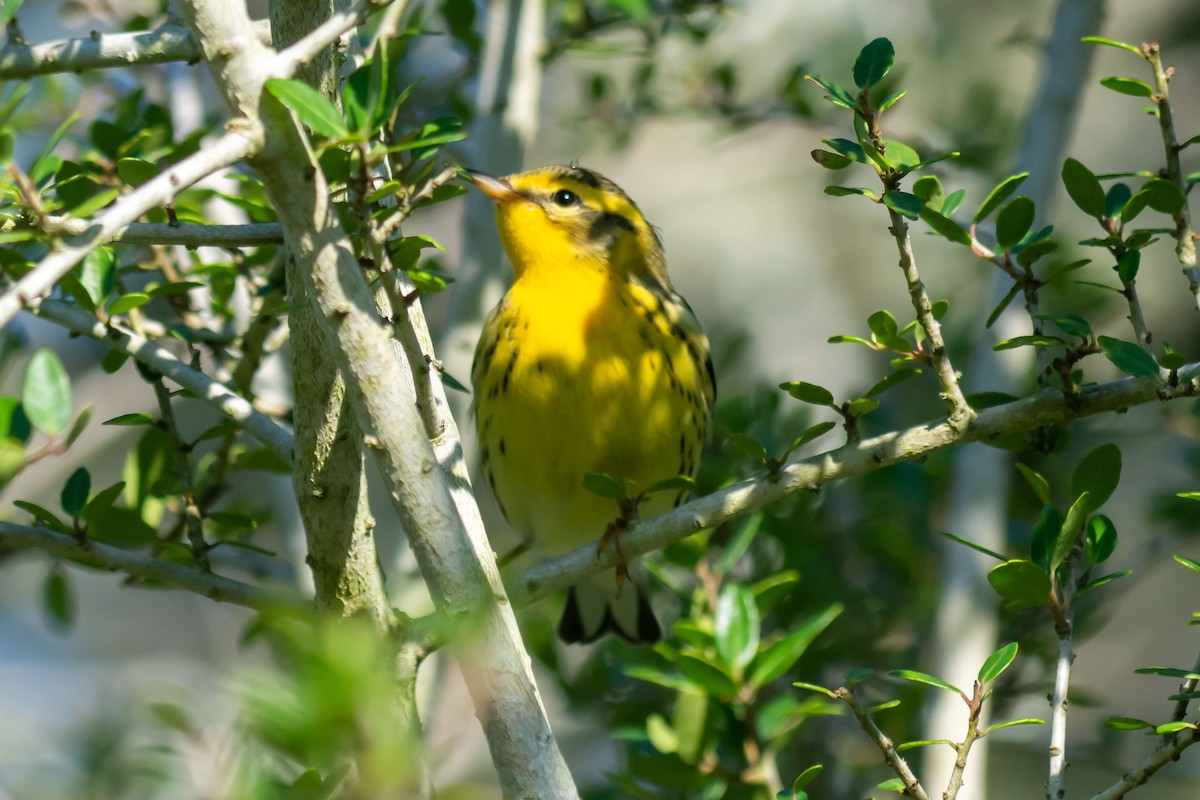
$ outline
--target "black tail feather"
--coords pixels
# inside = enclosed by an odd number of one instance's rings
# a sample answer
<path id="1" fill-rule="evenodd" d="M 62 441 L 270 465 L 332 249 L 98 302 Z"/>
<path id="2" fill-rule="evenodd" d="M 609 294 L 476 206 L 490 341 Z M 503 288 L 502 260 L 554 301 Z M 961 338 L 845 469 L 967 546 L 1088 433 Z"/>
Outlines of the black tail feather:
<path id="1" fill-rule="evenodd" d="M 610 607 L 606 606 L 602 620 L 595 630 L 589 632 L 585 628 L 584 621 L 580 610 L 575 587 L 570 587 L 567 592 L 566 604 L 557 629 L 558 637 L 568 644 L 591 644 L 607 633 L 612 633 L 634 644 L 654 644 L 662 638 L 662 631 L 643 587 L 634 585 L 634 589 L 637 593 L 637 611 L 636 630 L 629 631 L 619 625 Z"/>

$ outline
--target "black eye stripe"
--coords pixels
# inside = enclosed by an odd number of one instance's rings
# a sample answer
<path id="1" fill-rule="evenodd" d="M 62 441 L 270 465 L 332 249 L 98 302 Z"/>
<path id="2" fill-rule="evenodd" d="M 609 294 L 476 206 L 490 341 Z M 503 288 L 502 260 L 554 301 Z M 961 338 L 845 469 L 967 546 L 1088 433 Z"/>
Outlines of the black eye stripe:
<path id="1" fill-rule="evenodd" d="M 580 199 L 578 195 L 571 191 L 566 189 L 560 189 L 553 194 L 551 198 L 554 203 L 560 206 L 567 207 L 575 205 L 579 203 Z"/>

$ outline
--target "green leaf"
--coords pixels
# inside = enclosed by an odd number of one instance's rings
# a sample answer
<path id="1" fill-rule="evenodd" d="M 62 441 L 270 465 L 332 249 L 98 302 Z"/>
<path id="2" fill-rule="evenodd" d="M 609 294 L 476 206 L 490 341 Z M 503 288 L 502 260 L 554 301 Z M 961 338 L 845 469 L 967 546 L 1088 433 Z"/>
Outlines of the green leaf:
<path id="1" fill-rule="evenodd" d="M 864 416 L 879 407 L 879 401 L 873 398 L 859 398 L 846 405 L 845 412 L 852 417 L 859 417 Z"/>
<path id="2" fill-rule="evenodd" d="M 924 175 L 913 182 L 912 193 L 921 198 L 927 207 L 931 207 L 935 209 L 941 209 L 941 204 L 944 200 L 944 191 L 939 178 L 935 175 Z"/>
<path id="3" fill-rule="evenodd" d="M 962 245 L 971 245 L 971 237 L 968 231 L 949 218 L 935 211 L 926 205 L 920 210 L 920 218 L 935 231 L 950 241 Z"/>
<path id="4" fill-rule="evenodd" d="M 890 700 L 869 707 L 864 711 L 868 715 L 873 715 L 881 711 L 888 710 L 892 708 L 898 707 L 902 704 L 900 700 Z"/>
<path id="5" fill-rule="evenodd" d="M 805 769 L 794 781 L 792 785 L 792 790 L 793 794 L 799 793 L 804 787 L 810 784 L 820 775 L 823 770 L 823 766 L 819 764 L 815 764 Z"/>
<path id="6" fill-rule="evenodd" d="M 1087 492 L 1091 501 L 1086 511 L 1090 513 L 1101 507 L 1109 498 L 1119 483 L 1122 465 L 1121 451 L 1117 445 L 1110 443 L 1095 448 L 1083 457 L 1073 472 L 1071 480 L 1071 495 L 1077 497 Z"/>
<path id="7" fill-rule="evenodd" d="M 1176 562 L 1200 574 L 1200 562 L 1178 555 L 1174 555 L 1173 558 Z"/>
<path id="8" fill-rule="evenodd" d="M 1078 589 L 1075 596 L 1078 597 L 1084 593 L 1126 576 L 1132 574 L 1133 570 L 1128 569 L 1105 575 L 1089 581 Z"/>
<path id="9" fill-rule="evenodd" d="M 874 397 L 894 387 L 895 386 L 921 374 L 921 370 L 917 369 L 902 369 L 890 373 L 876 383 L 862 396 L 866 398 Z"/>
<path id="10" fill-rule="evenodd" d="M 836 83 L 825 80 L 816 75 L 806 74 L 805 79 L 818 85 L 828 93 L 825 99 L 836 105 L 852 110 L 856 108 L 857 102 L 852 94 L 847 90 Z"/>
<path id="11" fill-rule="evenodd" d="M 142 159 L 129 157 L 118 160 L 116 167 L 119 177 L 129 185 L 133 187 L 138 187 L 157 177 L 159 171 L 156 164 Z"/>
<path id="12" fill-rule="evenodd" d="M 1106 88 L 1125 95 L 1148 98 L 1152 96 L 1154 92 L 1153 88 L 1145 82 L 1134 78 L 1111 76 L 1100 79 L 1099 83 Z"/>
<path id="13" fill-rule="evenodd" d="M 1164 735 L 1178 732 L 1184 730 L 1194 730 L 1198 728 L 1196 724 L 1185 721 L 1173 721 L 1156 726 L 1155 733 L 1159 735 Z"/>
<path id="14" fill-rule="evenodd" d="M 893 45 L 888 39 L 880 37 L 870 42 L 861 50 L 856 59 L 853 69 L 853 75 L 856 86 L 860 88 L 867 88 L 879 82 L 889 71 L 894 64 L 895 52 Z"/>
<path id="15" fill-rule="evenodd" d="M 814 684 L 803 682 L 792 682 L 794 687 L 820 694 L 828 695 L 831 698 L 835 697 L 835 693 L 830 689 Z"/>
<path id="16" fill-rule="evenodd" d="M 1146 674 L 1183 680 L 1200 680 L 1200 674 L 1192 671 L 1177 668 L 1173 668 L 1154 666 L 1135 669 L 1135 674 Z"/>
<path id="17" fill-rule="evenodd" d="M 57 563 L 50 571 L 43 589 L 44 603 L 52 621 L 60 628 L 69 627 L 74 619 L 75 611 L 73 598 L 63 570 Z"/>
<path id="18" fill-rule="evenodd" d="M 1080 317 L 1072 315 L 1065 315 L 1061 316 L 1051 315 L 1036 315 L 1036 319 L 1046 320 L 1052 322 L 1061 330 L 1068 335 L 1086 338 L 1091 336 L 1092 330 L 1089 323 L 1084 319 Z"/>
<path id="19" fill-rule="evenodd" d="M 1145 197 L 1147 204 L 1156 211 L 1169 215 L 1175 215 L 1181 211 L 1186 201 L 1184 193 L 1176 183 L 1170 180 L 1156 177 L 1151 179 L 1138 191 L 1138 195 Z"/>
<path id="20" fill-rule="evenodd" d="M 940 679 L 922 672 L 904 669 L 889 671 L 889 675 L 900 679 L 923 684 L 951 691 L 960 694 L 964 694 L 959 688 Z"/>
<path id="21" fill-rule="evenodd" d="M 893 315 L 885 309 L 874 312 L 870 315 L 867 321 L 868 327 L 876 337 L 883 339 L 896 336 L 898 332 L 898 324 Z"/>
<path id="22" fill-rule="evenodd" d="M 760 639 L 760 617 L 753 593 L 737 583 L 726 584 L 719 597 L 714 617 L 714 634 L 718 654 L 737 677 L 756 655 Z"/>
<path id="23" fill-rule="evenodd" d="M 12 505 L 27 512 L 33 516 L 35 522 L 39 522 L 61 533 L 70 533 L 72 529 L 52 512 L 41 506 L 27 501 L 19 500 L 15 500 Z"/>
<path id="24" fill-rule="evenodd" d="M 109 247 L 98 247 L 88 253 L 82 263 L 79 280 L 92 303 L 92 308 L 98 308 L 102 306 L 114 289 L 116 268 L 116 259 L 114 251 Z"/>
<path id="25" fill-rule="evenodd" d="M 232 468 L 236 470 L 249 470 L 270 472 L 283 475 L 291 474 L 291 465 L 273 450 L 264 447 L 245 451 L 237 454 L 232 463 Z"/>
<path id="26" fill-rule="evenodd" d="M 91 485 L 89 472 L 84 468 L 80 467 L 73 472 L 66 482 L 60 496 L 61 507 L 69 516 L 78 517 L 87 503 Z"/>
<path id="27" fill-rule="evenodd" d="M 1012 287 L 1006 294 L 992 311 L 985 323 L 985 327 L 989 329 L 993 326 L 1000 316 L 1021 290 L 1021 284 L 1014 283 Z"/>
<path id="28" fill-rule="evenodd" d="M 324 95 L 303 81 L 288 79 L 272 78 L 265 81 L 264 88 L 285 106 L 296 114 L 300 121 L 310 128 L 316 133 L 329 139 L 343 138 L 349 134 L 341 115 L 331 101 Z"/>
<path id="29" fill-rule="evenodd" d="M 119 315 L 140 307 L 150 302 L 151 298 L 148 294 L 136 292 L 131 292 L 116 297 L 109 305 L 107 310 L 110 315 Z"/>
<path id="30" fill-rule="evenodd" d="M 1010 560 L 993 568 L 988 574 L 988 582 L 1010 608 L 1017 609 L 1045 604 L 1049 598 L 1052 589 L 1049 575 L 1032 562 L 1025 560 Z"/>
<path id="31" fill-rule="evenodd" d="M 1100 218 L 1105 215 L 1106 202 L 1104 190 L 1095 175 L 1079 161 L 1073 158 L 1067 158 L 1062 168 L 1061 175 L 1065 187 L 1073 202 L 1083 211 L 1090 216 Z"/>
<path id="32" fill-rule="evenodd" d="M 1098 341 L 1101 349 L 1108 360 L 1124 373 L 1137 377 L 1147 378 L 1159 376 L 1159 367 L 1153 356 L 1135 344 L 1105 336 L 1099 336 Z"/>
<path id="33" fill-rule="evenodd" d="M 65 430 L 70 422 L 72 410 L 72 398 L 69 378 L 58 356 L 49 348 L 41 348 L 32 357 L 26 369 L 22 389 L 22 407 L 32 426 L 46 435 L 54 436 Z"/>
<path id="34" fill-rule="evenodd" d="M 843 155 L 819 149 L 815 149 L 810 152 L 811 158 L 819 165 L 827 169 L 836 171 L 848 167 L 855 160 Z"/>
<path id="35" fill-rule="evenodd" d="M 828 146 L 838 154 L 855 162 L 866 164 L 870 162 L 863 148 L 858 142 L 844 138 L 833 138 L 831 139 L 821 139 L 822 143 Z"/>
<path id="36" fill-rule="evenodd" d="M 959 189 L 947 195 L 939 211 L 944 216 L 948 218 L 956 212 L 965 196 L 965 189 Z"/>
<path id="37" fill-rule="evenodd" d="M 1120 214 L 1132 196 L 1132 192 L 1127 184 L 1119 182 L 1111 185 L 1106 194 L 1106 201 L 1105 216 L 1109 218 L 1117 218 Z"/>
<path id="38" fill-rule="evenodd" d="M 800 574 L 794 570 L 784 570 L 773 574 L 755 583 L 751 588 L 755 595 L 757 605 L 763 613 L 767 613 L 781 600 L 790 595 L 791 592 L 800 581 Z"/>
<path id="39" fill-rule="evenodd" d="M 116 500 L 121 494 L 125 486 L 124 480 L 96 493 L 87 504 L 80 515 L 84 520 L 90 522 L 106 511 Z"/>
<path id="40" fill-rule="evenodd" d="M 877 784 L 876 788 L 887 791 L 904 792 L 906 788 L 904 781 L 900 778 L 896 777 Z"/>
<path id="41" fill-rule="evenodd" d="M 6 486 L 24 467 L 26 462 L 25 447 L 23 443 L 17 439 L 10 436 L 0 436 L 0 488 Z"/>
<path id="42" fill-rule="evenodd" d="M 978 673 L 978 681 L 983 684 L 990 683 L 1000 676 L 1012 663 L 1018 652 L 1018 646 L 1017 642 L 1011 642 L 1000 648 L 988 657 Z"/>
<path id="43" fill-rule="evenodd" d="M 1145 729 L 1152 729 L 1154 726 L 1144 720 L 1128 717 L 1109 717 L 1104 720 L 1103 726 L 1111 730 L 1124 731 L 1129 731 Z"/>
<path id="44" fill-rule="evenodd" d="M 1026 465 L 1021 463 L 1017 463 L 1016 468 L 1020 472 L 1043 505 L 1048 505 L 1050 502 L 1050 490 L 1048 482 L 1043 476 Z"/>
<path id="45" fill-rule="evenodd" d="M 1010 727 L 1028 725 L 1044 725 L 1046 721 L 1036 718 L 1024 718 L 1007 721 L 989 726 L 982 731 L 983 736 L 993 731 Z"/>
<path id="46" fill-rule="evenodd" d="M 792 442 L 784 456 L 784 458 L 798 448 L 818 438 L 836 427 L 836 423 L 829 421 L 825 421 L 809 427 L 798 437 Z"/>
<path id="47" fill-rule="evenodd" d="M 1033 531 L 1030 552 L 1032 561 L 1048 571 L 1051 551 L 1061 531 L 1063 523 L 1063 517 L 1056 507 L 1048 503 L 1043 506 Z"/>
<path id="48" fill-rule="evenodd" d="M 763 520 L 763 512 L 759 511 L 749 515 L 727 542 L 721 555 L 714 566 L 714 571 L 721 575 L 728 573 L 747 551 L 752 543 L 760 528 Z M 760 609 L 765 613 L 768 609 Z"/>
<path id="49" fill-rule="evenodd" d="M 605 498 L 616 500 L 623 500 L 627 498 L 627 493 L 624 484 L 608 473 L 586 473 L 583 478 L 582 485 L 587 491 Z"/>
<path id="50" fill-rule="evenodd" d="M 1007 557 L 990 549 L 964 538 L 948 532 L 942 531 L 938 531 L 940 535 L 965 546 L 1003 562 L 1007 560 Z"/>
<path id="51" fill-rule="evenodd" d="M 795 629 L 782 639 L 767 647 L 756 659 L 750 674 L 749 682 L 752 687 L 761 687 L 777 679 L 791 669 L 819 634 L 825 630 L 845 610 L 841 603 L 834 603 L 814 615 L 807 618 Z"/>
<path id="52" fill-rule="evenodd" d="M 914 195 L 898 190 L 887 191 L 883 196 L 883 201 L 886 206 L 897 213 L 912 220 L 918 219 L 923 205 L 920 199 Z"/>
<path id="53" fill-rule="evenodd" d="M 921 160 L 919 155 L 911 146 L 895 140 L 884 140 L 885 150 L 884 157 L 888 164 L 894 169 L 901 172 L 913 169 L 921 165 Z M 908 195 L 904 193 L 909 197 L 916 197 L 916 195 Z"/>
<path id="54" fill-rule="evenodd" d="M 1011 196 L 1028 176 L 1029 172 L 1024 172 L 1009 177 L 996 186 L 989 194 L 977 211 L 973 220 L 973 224 L 978 224 L 998 208 L 1007 198 Z"/>
<path id="55" fill-rule="evenodd" d="M 730 698 L 736 695 L 738 691 L 738 685 L 728 674 L 712 663 L 697 656 L 685 653 L 679 656 L 677 664 L 683 675 L 708 694 L 720 698 Z"/>
<path id="56" fill-rule="evenodd" d="M 644 490 L 642 494 L 649 494 L 662 491 L 673 491 L 694 492 L 698 490 L 698 486 L 694 478 L 684 475 L 677 475 L 659 481 L 653 484 Z"/>
<path id="57" fill-rule="evenodd" d="M 124 426 L 151 425 L 155 424 L 155 419 L 148 414 L 141 412 L 123 414 L 105 421 L 100 425 L 110 426 Z"/>
<path id="58" fill-rule="evenodd" d="M 1019 196 L 1010 201 L 1001 209 L 996 222 L 996 234 L 998 246 L 1002 249 L 1009 250 L 1021 241 L 1028 232 L 1034 220 L 1035 212 L 1035 205 L 1029 197 Z"/>
<path id="59" fill-rule="evenodd" d="M 1001 351 L 1025 346 L 1040 347 L 1066 347 L 1070 344 L 1059 337 L 1047 335 L 1024 335 L 1001 341 L 994 346 L 994 351 Z"/>
<path id="60" fill-rule="evenodd" d="M 907 94 L 907 89 L 902 89 L 891 94 L 879 103 L 878 110 L 881 113 L 886 111 Z"/>
<path id="61" fill-rule="evenodd" d="M 1084 491 L 1076 499 L 1068 511 L 1050 554 L 1048 567 L 1050 572 L 1055 571 L 1068 557 L 1082 531 L 1083 525 L 1089 511 L 1093 507 L 1090 492 Z"/>
<path id="62" fill-rule="evenodd" d="M 845 335 L 831 336 L 827 341 L 829 343 L 853 343 L 865 345 L 869 347 L 873 347 L 872 343 L 860 337 Z"/>
<path id="63" fill-rule="evenodd" d="M 828 186 L 823 190 L 825 194 L 832 196 L 846 196 L 855 195 L 867 197 L 873 200 L 878 198 L 878 195 L 870 189 L 858 187 L 832 186 Z"/>
<path id="64" fill-rule="evenodd" d="M 779 388 L 785 391 L 794 398 L 806 403 L 824 406 L 831 406 L 834 402 L 834 397 L 830 391 L 821 386 L 801 381 L 793 381 L 780 384 Z"/>
<path id="65" fill-rule="evenodd" d="M 1096 36 L 1086 36 L 1081 39 L 1082 42 L 1109 46 L 1126 50 L 1144 58 L 1145 57 L 1141 49 L 1133 45 L 1114 40 Z"/>
<path id="66" fill-rule="evenodd" d="M 957 744 L 947 739 L 930 739 L 928 740 L 917 740 L 900 743 L 896 745 L 896 751 L 901 752 L 921 747 L 940 745 L 947 745 L 954 748 Z"/>

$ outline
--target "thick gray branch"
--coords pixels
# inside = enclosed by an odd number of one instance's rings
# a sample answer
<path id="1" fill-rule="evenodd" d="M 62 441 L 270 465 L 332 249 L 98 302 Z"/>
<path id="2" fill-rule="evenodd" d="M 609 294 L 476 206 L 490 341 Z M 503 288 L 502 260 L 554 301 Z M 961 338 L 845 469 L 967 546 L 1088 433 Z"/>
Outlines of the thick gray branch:
<path id="1" fill-rule="evenodd" d="M 94 33 L 88 37 L 60 40 L 31 45 L 9 40 L 0 51 L 0 80 L 22 79 L 40 75 L 64 72 L 79 72 L 102 68 L 184 61 L 193 62 L 200 58 L 200 51 L 188 29 L 180 24 L 169 22 L 149 31 L 103 34 Z M 269 42 L 270 32 L 266 22 L 255 25 L 261 40 Z"/>
<path id="2" fill-rule="evenodd" d="M 287 243 L 307 280 L 307 288 L 348 385 L 354 408 L 436 604 L 460 629 L 454 642 L 505 793 L 513 797 L 574 798 L 579 796 L 549 727 L 510 606 L 507 602 L 484 531 L 464 525 L 439 468 L 416 407 L 411 368 L 376 315 L 374 300 L 352 248 L 329 203 L 328 188 L 312 154 L 287 110 L 262 93 L 263 82 L 287 67 L 250 40 L 244 6 L 233 0 L 188 0 L 180 6 L 203 46 L 216 82 L 236 114 L 270 130 L 263 150 L 252 160 L 278 210 Z M 313 43 L 302 40 L 288 50 L 298 54 Z M 335 29 L 321 26 L 322 37 Z"/>

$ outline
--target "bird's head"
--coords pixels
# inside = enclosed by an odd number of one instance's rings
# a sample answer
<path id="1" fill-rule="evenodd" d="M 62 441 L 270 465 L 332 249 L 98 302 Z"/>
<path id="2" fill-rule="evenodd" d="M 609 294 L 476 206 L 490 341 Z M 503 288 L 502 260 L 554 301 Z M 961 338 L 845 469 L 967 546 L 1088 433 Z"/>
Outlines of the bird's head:
<path id="1" fill-rule="evenodd" d="M 475 186 L 496 202 L 498 230 L 518 277 L 530 270 L 569 268 L 573 265 L 611 270 L 621 275 L 648 272 L 656 278 L 665 279 L 661 244 L 656 233 L 627 194 L 613 182 L 593 171 L 573 166 L 548 166 L 497 179 L 479 172 L 469 171 Z"/>

